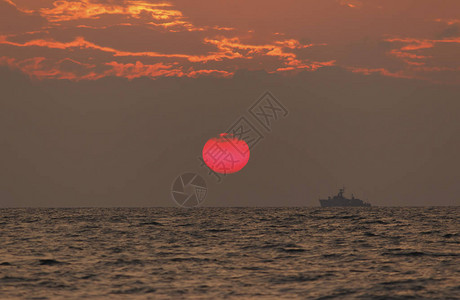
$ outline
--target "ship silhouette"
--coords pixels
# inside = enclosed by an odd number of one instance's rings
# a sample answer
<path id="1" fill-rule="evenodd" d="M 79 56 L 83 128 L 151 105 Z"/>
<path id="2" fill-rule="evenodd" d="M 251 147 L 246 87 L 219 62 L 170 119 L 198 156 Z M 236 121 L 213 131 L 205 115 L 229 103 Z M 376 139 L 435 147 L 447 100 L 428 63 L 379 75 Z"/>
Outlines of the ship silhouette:
<path id="1" fill-rule="evenodd" d="M 319 200 L 321 207 L 369 207 L 372 205 L 357 198 L 355 198 L 353 194 L 351 199 L 344 197 L 343 193 L 344 195 L 345 188 L 341 188 L 338 193 L 338 194 L 332 197 L 328 197 L 328 199 L 319 199 Z"/>

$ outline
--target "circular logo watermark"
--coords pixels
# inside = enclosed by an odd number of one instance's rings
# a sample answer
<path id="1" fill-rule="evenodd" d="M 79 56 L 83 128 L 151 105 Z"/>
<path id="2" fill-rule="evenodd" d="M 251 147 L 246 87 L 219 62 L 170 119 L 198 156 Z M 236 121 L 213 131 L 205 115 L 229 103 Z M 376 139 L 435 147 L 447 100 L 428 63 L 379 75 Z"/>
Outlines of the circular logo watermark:
<path id="1" fill-rule="evenodd" d="M 207 194 L 207 186 L 205 180 L 199 175 L 195 173 L 184 173 L 176 178 L 172 185 L 171 194 L 174 201 L 180 206 L 186 208 L 190 208 L 199 206 L 204 200 Z"/>

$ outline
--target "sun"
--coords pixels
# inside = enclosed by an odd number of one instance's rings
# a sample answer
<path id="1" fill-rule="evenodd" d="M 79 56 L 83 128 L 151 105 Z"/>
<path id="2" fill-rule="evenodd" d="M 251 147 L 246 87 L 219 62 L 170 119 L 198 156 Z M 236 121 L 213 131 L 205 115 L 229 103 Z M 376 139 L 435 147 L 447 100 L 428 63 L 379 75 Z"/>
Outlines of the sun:
<path id="1" fill-rule="evenodd" d="M 250 153 L 248 144 L 243 140 L 229 134 L 223 133 L 219 137 L 215 137 L 208 140 L 204 146 L 202 151 L 203 159 L 207 166 L 215 172 L 222 174 L 230 174 L 238 172 L 245 167 L 249 160 Z"/>

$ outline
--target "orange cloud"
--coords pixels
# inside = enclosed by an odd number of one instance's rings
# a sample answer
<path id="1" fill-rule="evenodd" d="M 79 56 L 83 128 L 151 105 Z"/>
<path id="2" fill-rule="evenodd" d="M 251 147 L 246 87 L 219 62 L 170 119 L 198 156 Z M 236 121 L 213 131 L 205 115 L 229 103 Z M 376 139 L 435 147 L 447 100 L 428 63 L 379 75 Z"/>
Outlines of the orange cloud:
<path id="1" fill-rule="evenodd" d="M 391 42 L 396 42 L 404 44 L 398 49 L 394 49 L 389 52 L 389 54 L 397 57 L 402 59 L 404 62 L 410 66 L 422 66 L 426 64 L 426 62 L 421 62 L 420 60 L 434 59 L 432 55 L 429 56 L 417 54 L 418 51 L 428 49 L 434 48 L 437 44 L 448 43 L 460 43 L 460 38 L 431 39 L 402 38 L 389 38 L 384 41 Z"/>
<path id="2" fill-rule="evenodd" d="M 430 57 L 430 56 L 419 55 L 412 53 L 404 52 L 399 50 L 393 49 L 395 50 L 391 50 L 390 53 L 395 56 L 402 58 L 420 59 L 424 59 Z"/>
<path id="3" fill-rule="evenodd" d="M 212 70 L 197 70 L 199 71 L 190 70 L 187 74 L 188 77 L 196 78 L 202 75 L 213 75 L 219 77 L 224 77 L 226 78 L 231 77 L 235 74 L 233 72 L 229 72 L 221 70 L 216 70 L 210 69 Z"/>
<path id="4" fill-rule="evenodd" d="M 460 71 L 460 67 L 430 67 L 421 66 L 414 68 L 415 71 L 424 72 L 434 72 L 451 71 Z"/>
<path id="5" fill-rule="evenodd" d="M 154 78 L 159 76 L 196 77 L 206 75 L 211 75 L 221 77 L 230 77 L 234 73 L 224 70 L 203 68 L 202 64 L 210 61 L 219 62 L 225 59 L 242 59 L 247 60 L 262 59 L 266 57 L 276 57 L 283 66 L 277 67 L 272 71 L 267 72 L 281 72 L 306 69 L 315 70 L 321 67 L 334 65 L 335 61 L 317 62 L 311 62 L 297 58 L 296 54 L 285 50 L 300 49 L 313 46 L 313 45 L 302 45 L 296 40 L 277 41 L 272 44 L 252 45 L 243 43 L 237 38 L 204 39 L 204 42 L 215 45 L 218 51 L 208 53 L 203 55 L 169 54 L 160 53 L 152 51 L 140 52 L 121 51 L 110 47 L 101 46 L 86 40 L 80 36 L 69 42 L 62 42 L 50 39 L 36 39 L 21 43 L 8 40 L 8 36 L 2 35 L 0 39 L 0 44 L 18 47 L 42 47 L 63 50 L 86 49 L 93 49 L 112 54 L 115 57 L 141 57 L 166 58 L 172 59 L 170 63 L 145 64 L 139 61 L 132 63 L 121 63 L 114 60 L 101 64 L 111 69 L 99 73 L 92 71 L 96 68 L 95 64 L 85 64 L 69 58 L 65 60 L 80 65 L 91 72 L 79 75 L 74 73 L 62 71 L 59 66 L 64 60 L 61 60 L 53 64 L 44 65 L 45 58 L 43 57 L 20 61 L 3 59 L 3 64 L 8 64 L 16 67 L 33 77 L 40 78 L 51 78 L 77 80 L 86 79 L 96 79 L 106 76 L 116 76 L 131 79 L 144 76 Z M 190 66 L 188 70 L 184 72 L 184 63 L 179 63 L 177 59 L 199 64 L 197 70 Z"/>
<path id="6" fill-rule="evenodd" d="M 145 65 L 139 61 L 133 64 L 132 63 L 124 64 L 113 61 L 105 64 L 109 66 L 113 67 L 104 73 L 105 76 L 111 75 L 131 79 L 142 77 L 155 77 L 164 76 L 169 77 L 174 76 L 181 77 L 185 74 L 179 69 L 173 69 L 174 65 L 159 63 L 151 65 Z"/>
<path id="7" fill-rule="evenodd" d="M 13 47 L 30 48 L 38 47 L 62 50 L 58 57 L 67 56 L 66 64 L 72 63 L 86 68 L 90 72 L 76 73 L 64 72 L 60 66 L 63 61 L 56 61 L 52 57 L 27 60 L 18 60 L 10 64 L 14 65 L 35 78 L 58 78 L 75 80 L 82 79 L 96 79 L 102 76 L 119 76 L 131 79 L 143 76 L 153 77 L 162 76 L 188 76 L 193 77 L 209 75 L 223 77 L 228 77 L 234 74 L 227 69 L 236 70 L 240 62 L 247 68 L 263 68 L 268 72 L 281 72 L 306 69 L 313 70 L 323 66 L 331 65 L 336 61 L 314 62 L 299 58 L 297 52 L 317 44 L 302 44 L 296 39 L 282 39 L 276 38 L 267 43 L 257 44 L 244 43 L 239 37 L 208 36 L 217 31 L 232 31 L 236 28 L 213 25 L 195 26 L 187 21 L 181 12 L 168 3 L 163 2 L 153 3 L 141 0 L 124 0 L 100 2 L 96 0 L 59 0 L 53 2 L 53 7 L 38 9 L 30 13 L 38 13 L 49 21 L 54 31 L 65 27 L 59 23 L 76 20 L 93 20 L 100 19 L 105 15 L 119 15 L 125 19 L 116 18 L 116 24 L 109 24 L 115 19 L 105 19 L 102 24 L 86 23 L 66 23 L 65 28 L 87 28 L 97 30 L 103 30 L 115 25 L 131 26 L 140 22 L 146 28 L 158 28 L 165 29 L 169 32 L 186 31 L 201 31 L 202 44 L 213 45 L 216 50 L 194 55 L 179 53 L 162 53 L 154 50 L 142 51 L 121 50 L 92 42 L 80 35 L 69 41 L 64 42 L 51 38 L 42 38 L 52 34 L 50 29 L 36 32 L 42 37 L 24 41 L 25 34 L 18 41 L 14 35 L 0 35 L 0 45 Z M 96 64 L 83 64 L 72 58 L 74 52 L 87 49 L 95 50 L 109 54 L 113 57 L 129 57 L 164 60 L 153 64 L 140 61 L 123 63 L 114 60 L 110 61 L 103 59 Z M 225 60 L 238 60 L 234 65 L 225 65 Z M 108 67 L 111 69 L 104 72 L 94 70 Z M 212 64 L 212 68 L 206 68 L 205 64 Z"/>
<path id="8" fill-rule="evenodd" d="M 286 52 L 283 48 L 298 49 L 307 48 L 313 46 L 313 44 L 305 45 L 301 45 L 298 41 L 293 39 L 281 41 L 276 41 L 272 44 L 257 45 L 253 45 L 242 43 L 239 38 L 235 37 L 236 38 L 230 38 L 212 39 L 206 38 L 203 42 L 215 45 L 220 51 L 220 53 L 225 53 L 227 58 L 238 58 L 243 57 L 247 59 L 251 59 L 256 55 L 261 55 L 278 57 L 281 59 L 285 60 L 288 65 L 296 64 L 297 60 L 297 55 L 291 52 Z"/>
<path id="9" fill-rule="evenodd" d="M 29 47 L 33 46 L 44 47 L 54 49 L 69 49 L 73 48 L 84 49 L 93 49 L 105 52 L 111 53 L 115 56 L 147 57 L 168 58 L 174 58 L 185 59 L 191 62 L 221 61 L 223 59 L 244 58 L 241 54 L 233 52 L 228 49 L 224 49 L 220 52 L 215 52 L 205 55 L 168 54 L 165 54 L 152 51 L 138 52 L 123 51 L 108 47 L 100 46 L 91 42 L 87 41 L 82 37 L 77 37 L 74 41 L 68 42 L 60 42 L 50 39 L 47 40 L 43 39 L 37 39 L 22 43 L 13 42 L 8 40 L 6 35 L 0 36 L 0 44 L 2 44 L 20 47 Z"/>
<path id="10" fill-rule="evenodd" d="M 352 71 L 354 73 L 360 73 L 366 75 L 370 75 L 374 73 L 378 73 L 382 75 L 391 77 L 400 78 L 414 78 L 412 77 L 404 74 L 403 71 L 393 72 L 389 72 L 391 71 L 384 69 L 386 68 L 376 68 L 372 69 L 366 68 L 361 68 L 349 67 L 348 69 Z"/>
<path id="11" fill-rule="evenodd" d="M 35 79 L 65 79 L 74 81 L 85 80 L 96 80 L 104 77 L 111 76 L 122 77 L 131 80 L 136 78 L 145 77 L 153 78 L 162 77 L 187 77 L 196 78 L 205 75 L 211 75 L 217 77 L 231 77 L 235 73 L 221 70 L 208 69 L 194 70 L 192 67 L 185 71 L 182 66 L 174 63 L 170 64 L 159 63 L 153 64 L 144 64 L 139 61 L 132 63 L 121 63 L 113 61 L 104 64 L 108 69 L 97 71 L 95 65 L 83 63 L 69 58 L 63 59 L 56 62 L 52 62 L 43 57 L 38 57 L 22 60 L 6 57 L 0 57 L 0 65 L 7 65 L 10 67 L 18 69 Z M 62 63 L 69 62 L 81 66 L 81 70 L 72 71 L 64 70 Z"/>
<path id="12" fill-rule="evenodd" d="M 15 8 L 19 11 L 26 14 L 31 14 L 35 12 L 32 10 L 30 10 L 18 7 L 12 0 L 2 0 L 5 2 L 9 4 Z"/>
<path id="13" fill-rule="evenodd" d="M 33 78 L 40 79 L 65 79 L 69 80 L 90 79 L 98 79 L 103 76 L 97 77 L 89 74 L 83 75 L 78 75 L 73 72 L 65 71 L 58 67 L 61 62 L 54 64 L 49 65 L 45 63 L 47 58 L 41 57 L 35 57 L 23 60 L 18 60 L 14 58 L 0 57 L 0 65 L 8 65 L 9 67 L 18 69 Z"/>
<path id="14" fill-rule="evenodd" d="M 408 45 L 402 47 L 401 50 L 407 51 L 425 49 L 429 48 L 433 48 L 437 43 L 460 43 L 460 37 L 455 38 L 435 39 L 427 39 L 405 38 L 393 38 L 385 39 L 385 41 L 390 42 L 400 42 Z"/>
<path id="15" fill-rule="evenodd" d="M 330 60 L 332 61 L 321 62 L 317 62 L 301 63 L 300 61 L 296 61 L 296 63 L 292 63 L 290 64 L 295 66 L 285 67 L 283 67 L 276 69 L 276 72 L 297 71 L 304 69 L 306 69 L 310 71 L 314 71 L 320 68 L 328 66 L 334 66 L 336 62 L 336 60 Z"/>
<path id="16" fill-rule="evenodd" d="M 191 56 L 183 54 L 164 54 L 156 52 L 151 51 L 143 52 L 136 52 L 122 51 L 109 47 L 100 46 L 91 42 L 87 41 L 82 37 L 78 37 L 74 40 L 70 42 L 61 42 L 50 39 L 37 39 L 33 40 L 23 43 L 19 43 L 8 41 L 6 36 L 0 36 L 0 44 L 10 45 L 20 47 L 29 47 L 33 46 L 44 47 L 54 49 L 69 49 L 73 48 L 86 49 L 94 49 L 99 50 L 105 52 L 111 53 L 115 56 L 143 56 L 152 57 L 173 58 L 177 58 L 194 59 L 199 62 L 200 60 Z"/>
<path id="17" fill-rule="evenodd" d="M 74 20 L 79 19 L 85 19 L 98 18 L 102 15 L 109 14 L 126 15 L 135 18 L 140 18 L 141 14 L 145 13 L 155 20 L 168 20 L 174 18 L 181 18 L 183 14 L 179 11 L 170 9 L 171 5 L 166 3 L 150 3 L 142 1 L 127 1 L 122 5 L 99 3 L 88 0 L 72 1 L 60 0 L 53 3 L 54 8 L 44 8 L 39 10 L 40 14 L 51 22 L 57 22 Z"/>
<path id="18" fill-rule="evenodd" d="M 460 19 L 438 19 L 440 18 L 434 20 L 437 22 L 439 22 L 446 23 L 448 25 L 452 25 L 460 23 Z"/>
<path id="19" fill-rule="evenodd" d="M 44 47 L 54 49 L 69 49 L 73 48 L 84 49 L 94 49 L 105 52 L 111 53 L 115 56 L 149 57 L 185 59 L 191 62 L 197 62 L 220 61 L 223 59 L 233 59 L 237 58 L 252 59 L 254 55 L 274 56 L 285 60 L 287 64 L 295 66 L 299 64 L 295 54 L 290 52 L 283 51 L 285 41 L 277 42 L 281 45 L 274 44 L 256 45 L 242 44 L 238 38 L 231 38 L 211 39 L 205 38 L 204 42 L 215 45 L 219 51 L 214 52 L 203 55 L 171 54 L 158 53 L 153 51 L 135 52 L 118 50 L 110 47 L 100 46 L 86 40 L 82 37 L 78 37 L 74 40 L 70 42 L 61 42 L 50 39 L 36 39 L 21 43 L 9 41 L 5 35 L 0 36 L 0 44 L 9 45 L 19 47 L 29 47 L 33 46 Z M 290 40 L 287 42 L 290 49 L 294 45 L 298 45 L 297 48 L 303 48 L 313 46 L 311 45 L 301 45 Z M 241 49 L 246 52 L 240 53 Z"/>
<path id="20" fill-rule="evenodd" d="M 460 44 L 455 25 L 460 22 L 453 14 L 428 13 L 411 26 L 411 19 L 399 13 L 402 5 L 368 3 L 361 0 L 294 1 L 290 7 L 273 5 L 263 13 L 250 11 L 264 3 L 240 2 L 229 5 L 210 1 L 202 12 L 199 6 L 186 4 L 182 1 L 152 0 L 48 0 L 40 2 L 29 0 L 0 0 L 7 3 L 3 23 L 5 33 L 16 33 L 8 35 L 0 35 L 0 51 L 13 57 L 21 57 L 10 63 L 17 66 L 36 77 L 46 78 L 93 79 L 103 76 L 119 76 L 130 78 L 141 76 L 219 76 L 226 76 L 239 69 L 262 69 L 270 73 L 290 74 L 302 70 L 315 70 L 324 66 L 337 65 L 365 74 L 379 73 L 386 76 L 418 76 L 423 75 L 438 76 L 433 72 L 444 72 L 439 78 L 447 78 L 447 73 L 456 71 L 445 67 L 458 67 L 455 43 Z M 394 44 L 391 50 L 375 47 L 376 53 L 362 49 L 356 51 L 345 48 L 349 40 L 357 40 L 365 34 L 371 40 L 374 33 L 379 37 L 387 30 L 384 41 Z M 241 19 L 236 18 L 230 28 L 226 8 L 233 9 L 233 5 L 236 11 L 242 10 Z M 264 22 L 278 15 L 283 10 L 294 16 L 280 22 Z M 340 30 L 327 31 L 324 26 L 324 19 L 334 19 Z M 426 26 L 434 26 L 433 21 L 440 22 L 434 32 L 439 31 L 446 27 L 451 31 L 440 31 L 437 39 L 432 39 L 433 31 L 426 30 Z M 298 38 L 309 36 L 316 40 L 321 39 L 328 44 L 311 43 L 302 44 Z M 396 17 L 390 20 L 396 26 L 382 26 L 381 22 L 391 22 L 381 13 L 389 13 Z M 325 44 L 326 51 L 305 50 L 306 48 Z M 409 32 L 420 38 L 401 37 Z M 370 54 L 360 60 L 360 50 Z M 302 14 L 309 11 L 319 12 L 313 16 Z M 399 70 L 395 71 L 395 58 L 400 64 Z M 80 72 L 67 71 L 81 66 Z M 190 14 L 190 19 L 185 14 L 181 4 Z M 122 47 L 118 44 L 129 35 Z M 367 26 L 363 32 L 354 29 Z M 367 22 L 375 17 L 380 22 Z M 139 50 L 140 44 L 150 47 Z M 38 46 L 39 50 L 41 58 L 36 58 Z M 183 49 L 184 45 L 190 45 L 190 49 Z M 100 41 L 111 41 L 110 45 Z M 15 16 L 22 16 L 16 22 Z M 21 47 L 16 53 L 14 47 Z M 4 57 L 2 64 L 8 64 Z M 387 71 L 390 64 L 393 71 Z M 9 13 L 14 16 L 7 18 Z"/>
<path id="21" fill-rule="evenodd" d="M 339 0 L 339 4 L 345 6 L 352 8 L 362 7 L 362 2 L 359 0 Z"/>
<path id="22" fill-rule="evenodd" d="M 104 15 L 117 15 L 133 19 L 145 19 L 150 21 L 144 23 L 168 29 L 173 28 L 171 31 L 185 30 L 190 31 L 205 30 L 201 27 L 196 27 L 192 24 L 186 21 L 181 11 L 172 8 L 171 4 L 163 2 L 155 3 L 150 3 L 145 1 L 131 0 L 126 0 L 121 4 L 97 2 L 93 0 L 63 0 L 53 1 L 53 8 L 42 8 L 35 11 L 18 8 L 16 4 L 10 0 L 3 0 L 14 6 L 19 10 L 28 14 L 38 13 L 50 22 L 56 25 L 60 22 L 89 19 L 99 19 Z M 216 26 L 216 30 L 226 30 L 227 28 L 221 29 Z M 77 26 L 84 26 L 84 24 L 80 24 Z M 103 26 L 97 28 L 103 28 Z"/>

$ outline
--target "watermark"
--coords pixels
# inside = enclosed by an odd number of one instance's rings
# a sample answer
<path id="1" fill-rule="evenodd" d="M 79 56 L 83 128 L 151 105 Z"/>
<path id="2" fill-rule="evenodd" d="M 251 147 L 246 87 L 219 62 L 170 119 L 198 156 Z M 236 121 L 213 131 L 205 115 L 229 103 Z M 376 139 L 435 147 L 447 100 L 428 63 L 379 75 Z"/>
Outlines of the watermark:
<path id="1" fill-rule="evenodd" d="M 254 148 L 264 137 L 261 132 L 257 130 L 257 129 L 245 116 L 241 116 L 235 123 L 231 125 L 229 129 L 227 129 L 226 133 L 237 138 L 246 142 L 249 147 L 248 151 Z M 239 151 L 242 155 L 246 154 L 245 152 L 241 153 L 241 151 Z"/>
<path id="2" fill-rule="evenodd" d="M 189 208 L 199 206 L 204 200 L 206 196 L 207 192 L 207 188 L 206 181 L 199 175 L 195 173 L 184 173 L 176 178 L 173 183 L 171 189 L 171 194 L 173 199 L 176 203 L 178 205 L 185 208 Z"/>
<path id="3" fill-rule="evenodd" d="M 224 148 L 219 142 L 209 145 L 205 145 L 203 152 L 205 160 L 201 154 L 197 157 L 201 168 L 206 168 L 209 177 L 213 177 L 216 183 L 221 183 L 224 177 L 242 160 L 249 158 L 249 151 L 254 149 L 265 137 L 263 132 L 270 133 L 274 124 L 288 116 L 289 111 L 271 92 L 267 91 L 255 102 L 248 108 L 246 113 L 244 113 L 233 122 L 221 137 L 221 140 L 224 139 L 237 151 L 230 151 L 226 143 Z M 188 208 L 199 206 L 205 199 L 207 192 L 205 179 L 194 173 L 186 173 L 176 178 L 173 184 L 171 193 L 174 200 L 179 206 Z M 186 175 L 186 179 L 190 179 L 190 174 L 197 175 L 193 178 L 200 178 L 201 189 L 205 188 L 203 193 L 200 189 L 200 198 L 192 192 L 187 193 L 179 188 L 184 189 L 184 182 L 182 176 Z M 206 163 L 206 159 L 208 163 L 211 161 L 214 168 L 212 168 Z M 236 141 L 245 141 L 244 147 Z"/>
<path id="4" fill-rule="evenodd" d="M 275 98 L 270 92 L 266 92 L 256 103 L 249 108 L 249 112 L 267 131 L 271 131 L 271 127 L 273 122 L 286 117 L 289 113 L 287 109 L 282 105 L 280 101 Z"/>

